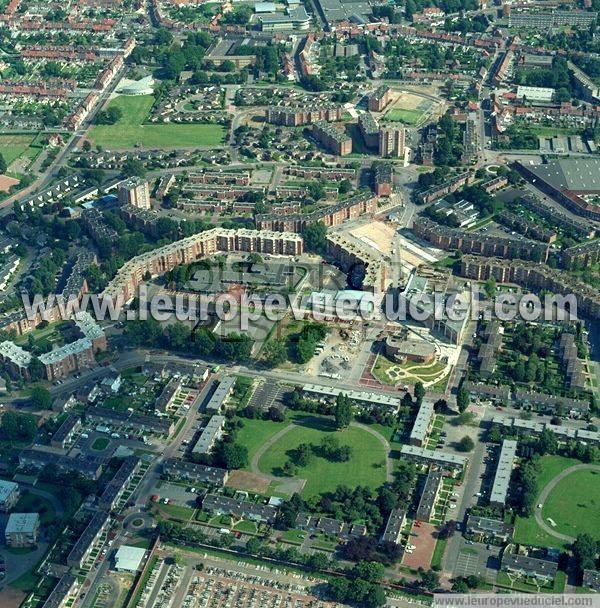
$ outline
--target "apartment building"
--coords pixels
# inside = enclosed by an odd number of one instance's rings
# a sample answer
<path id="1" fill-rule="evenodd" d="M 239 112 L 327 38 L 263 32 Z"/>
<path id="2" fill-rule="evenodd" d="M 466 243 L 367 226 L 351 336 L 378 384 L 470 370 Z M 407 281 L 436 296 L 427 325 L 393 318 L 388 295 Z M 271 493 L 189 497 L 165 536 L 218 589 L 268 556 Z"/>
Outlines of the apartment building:
<path id="1" fill-rule="evenodd" d="M 19 378 L 30 379 L 29 367 L 32 357 L 30 353 L 11 341 L 6 340 L 0 343 L 0 359 L 5 369 L 11 377 L 15 379 Z"/>
<path id="2" fill-rule="evenodd" d="M 584 29 L 589 29 L 596 21 L 598 13 L 590 11 L 583 11 L 574 9 L 570 10 L 537 11 L 530 9 L 524 9 L 519 11 L 511 10 L 509 14 L 509 27 L 514 28 L 533 29 L 544 32 L 554 28 L 569 26 Z"/>
<path id="3" fill-rule="evenodd" d="M 387 127 L 381 129 L 379 133 L 378 144 L 379 155 L 385 158 L 403 158 L 406 150 L 405 145 L 405 129 L 402 127 Z"/>
<path id="4" fill-rule="evenodd" d="M 258 230 L 276 230 L 290 232 L 301 232 L 308 225 L 321 221 L 328 227 L 340 226 L 345 221 L 356 219 L 364 215 L 376 213 L 378 198 L 368 193 L 362 193 L 332 205 L 307 214 L 292 214 L 285 216 L 278 214 L 260 214 L 255 217 L 256 226 Z"/>
<path id="5" fill-rule="evenodd" d="M 392 98 L 392 90 L 387 85 L 381 85 L 367 95 L 368 109 L 372 112 L 381 112 L 388 105 Z"/>
<path id="6" fill-rule="evenodd" d="M 387 287 L 388 271 L 388 266 L 379 252 L 359 240 L 343 233 L 329 233 L 327 237 L 327 252 L 340 266 L 345 272 L 352 269 L 356 272 L 359 267 L 363 276 L 362 281 L 362 290 L 374 293 L 383 293 Z"/>
<path id="7" fill-rule="evenodd" d="M 0 480 L 0 511 L 7 512 L 13 509 L 21 496 L 18 484 L 14 482 L 4 480 Z"/>
<path id="8" fill-rule="evenodd" d="M 352 141 L 351 137 L 334 126 L 324 121 L 320 121 L 313 124 L 312 134 L 316 141 L 330 152 L 338 156 L 343 156 L 352 153 Z"/>
<path id="9" fill-rule="evenodd" d="M 133 177 L 119 184 L 117 191 L 119 203 L 122 205 L 131 205 L 138 208 L 149 210 L 151 206 L 149 185 L 147 180 L 137 177 Z"/>
<path id="10" fill-rule="evenodd" d="M 198 439 L 192 449 L 192 454 L 209 454 L 212 450 L 216 442 L 222 437 L 226 419 L 224 416 L 218 415 L 213 415 L 201 433 Z"/>
<path id="11" fill-rule="evenodd" d="M 490 506 L 503 508 L 506 504 L 513 469 L 517 450 L 517 441 L 513 440 L 504 440 L 502 446 L 496 471 L 490 496 Z"/>
<path id="12" fill-rule="evenodd" d="M 458 250 L 466 254 L 473 254 L 491 257 L 495 256 L 503 258 L 516 258 L 541 262 L 546 262 L 549 254 L 548 245 L 523 238 L 510 238 L 487 236 L 441 225 L 424 216 L 418 216 L 414 222 L 413 229 L 416 235 L 426 240 L 435 246 L 447 250 Z"/>
<path id="13" fill-rule="evenodd" d="M 474 173 L 468 172 L 464 172 L 440 184 L 434 186 L 418 194 L 418 196 L 422 203 L 430 203 L 447 194 L 454 192 L 463 186 L 471 184 L 475 179 Z"/>
<path id="14" fill-rule="evenodd" d="M 358 121 L 358 126 L 366 146 L 370 148 L 377 148 L 379 143 L 379 127 L 373 116 L 369 111 L 360 115 Z"/>
<path id="15" fill-rule="evenodd" d="M 319 107 L 313 108 L 304 106 L 300 107 L 276 106 L 268 106 L 266 113 L 266 121 L 271 124 L 284 126 L 295 127 L 311 124 L 321 121 L 333 122 L 342 120 L 343 110 L 341 106 Z"/>
<path id="16" fill-rule="evenodd" d="M 5 542 L 8 547 L 15 548 L 20 548 L 35 547 L 39 538 L 40 518 L 38 513 L 13 513 L 9 516 L 5 531 Z"/>
<path id="17" fill-rule="evenodd" d="M 81 568 L 89 556 L 95 544 L 110 525 L 110 518 L 108 514 L 99 512 L 94 515 L 66 558 L 66 562 L 69 567 Z"/>
<path id="18" fill-rule="evenodd" d="M 280 255 L 297 256 L 303 252 L 303 241 L 301 235 L 285 232 L 273 232 L 268 229 L 250 230 L 246 229 L 232 230 L 216 228 L 183 239 L 133 258 L 123 265 L 115 277 L 104 290 L 103 297 L 114 299 L 122 296 L 126 302 L 134 297 L 136 288 L 146 274 L 155 275 L 162 274 L 179 265 L 193 262 L 200 258 L 210 256 L 219 252 L 238 251 Z"/>
<path id="19" fill-rule="evenodd" d="M 570 277 L 565 273 L 547 266 L 530 262 L 464 255 L 461 264 L 461 276 L 475 280 L 484 281 L 493 278 L 499 283 L 513 283 L 537 291 L 546 290 L 555 294 L 571 294 L 575 297 L 578 315 L 594 319 L 600 318 L 600 296 L 597 290 L 583 282 Z M 570 308 L 567 302 L 566 309 Z"/>

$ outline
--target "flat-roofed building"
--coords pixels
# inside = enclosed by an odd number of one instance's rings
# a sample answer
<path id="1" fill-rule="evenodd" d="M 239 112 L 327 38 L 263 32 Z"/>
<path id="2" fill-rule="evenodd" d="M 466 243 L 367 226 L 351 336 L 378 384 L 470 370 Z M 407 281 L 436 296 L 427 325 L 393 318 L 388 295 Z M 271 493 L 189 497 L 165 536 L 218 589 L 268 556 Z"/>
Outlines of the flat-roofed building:
<path id="1" fill-rule="evenodd" d="M 539 580 L 547 581 L 551 581 L 555 578 L 558 567 L 558 563 L 547 559 L 539 558 L 521 554 L 512 553 L 505 551 L 501 561 L 501 569 L 505 571 L 517 574 L 526 577 L 533 577 Z"/>
<path id="2" fill-rule="evenodd" d="M 133 177 L 119 184 L 118 189 L 118 197 L 119 201 L 123 206 L 128 204 L 141 209 L 150 209 L 151 207 L 150 194 L 148 181 L 142 178 L 137 177 Z"/>
<path id="3" fill-rule="evenodd" d="M 511 539 L 513 531 L 513 526 L 498 519 L 469 515 L 467 519 L 465 531 L 466 536 L 470 537 L 478 542 L 506 542 Z"/>
<path id="4" fill-rule="evenodd" d="M 430 465 L 434 465 L 447 470 L 462 470 L 465 466 L 467 462 L 467 458 L 465 457 L 438 450 L 429 450 L 421 447 L 410 445 L 403 445 L 400 450 L 403 457 L 420 464 Z"/>
<path id="5" fill-rule="evenodd" d="M 378 144 L 379 155 L 385 158 L 403 158 L 406 150 L 405 141 L 405 129 L 402 127 L 387 127 L 380 130 Z"/>
<path id="6" fill-rule="evenodd" d="M 427 476 L 419 502 L 415 517 L 418 521 L 429 522 L 433 515 L 436 501 L 442 484 L 443 474 L 441 471 L 430 471 Z"/>
<path id="7" fill-rule="evenodd" d="M 226 420 L 225 416 L 215 415 L 210 418 L 210 419 L 206 426 L 202 431 L 192 450 L 192 453 L 197 454 L 209 454 L 217 441 L 221 438 Z"/>
<path id="8" fill-rule="evenodd" d="M 517 450 L 517 440 L 504 440 L 502 446 L 497 468 L 490 496 L 490 505 L 503 508 L 506 504 L 507 497 L 513 468 Z"/>
<path id="9" fill-rule="evenodd" d="M 373 112 L 381 112 L 388 104 L 391 100 L 392 95 L 392 91 L 388 85 L 381 85 L 367 95 L 368 109 Z"/>
<path id="10" fill-rule="evenodd" d="M 410 436 L 410 441 L 411 445 L 422 446 L 426 443 L 426 439 L 432 424 L 434 417 L 434 407 L 432 402 L 428 401 L 423 401 L 417 413 L 413 427 Z"/>
<path id="11" fill-rule="evenodd" d="M 219 380 L 219 383 L 206 405 L 206 413 L 216 413 L 221 411 L 226 400 L 233 391 L 236 380 L 234 376 L 226 376 Z"/>
<path id="12" fill-rule="evenodd" d="M 30 377 L 29 372 L 29 366 L 32 358 L 31 354 L 13 342 L 7 340 L 0 343 L 0 360 L 11 377 L 16 378 L 23 378 L 27 379 Z"/>
<path id="13" fill-rule="evenodd" d="M 385 338 L 385 350 L 386 356 L 401 363 L 411 361 L 421 363 L 430 363 L 435 358 L 436 352 L 435 345 L 431 342 L 418 337 L 409 338 L 402 334 L 391 334 Z"/>
<path id="14" fill-rule="evenodd" d="M 37 545 L 40 525 L 40 518 L 38 513 L 13 513 L 9 516 L 5 531 L 5 541 L 7 546 L 14 548 L 18 548 L 33 547 Z"/>
<path id="15" fill-rule="evenodd" d="M 53 435 L 50 443 L 52 447 L 59 449 L 64 449 L 70 442 L 73 438 L 75 434 L 81 427 L 81 422 L 79 417 L 75 415 L 69 415 Z"/>
<path id="16" fill-rule="evenodd" d="M 543 102 L 548 103 L 552 101 L 555 93 L 555 89 L 547 87 L 537 87 L 525 86 L 519 85 L 516 94 L 518 100 L 533 102 Z"/>
<path id="17" fill-rule="evenodd" d="M 163 461 L 163 474 L 169 477 L 182 479 L 194 483 L 206 483 L 218 486 L 223 486 L 228 478 L 228 471 L 225 469 L 198 464 L 176 458 L 170 458 Z"/>
<path id="18" fill-rule="evenodd" d="M 380 539 L 380 543 L 392 543 L 398 546 L 401 542 L 401 532 L 406 520 L 406 511 L 397 507 L 391 511 L 387 520 L 385 529 Z"/>
<path id="19" fill-rule="evenodd" d="M 17 503 L 20 497 L 20 490 L 18 484 L 12 481 L 0 480 L 0 510 L 6 512 L 10 511 Z"/>
<path id="20" fill-rule="evenodd" d="M 329 151 L 335 155 L 342 156 L 352 153 L 352 141 L 351 137 L 341 130 L 330 124 L 323 121 L 314 123 L 312 131 L 313 137 Z"/>

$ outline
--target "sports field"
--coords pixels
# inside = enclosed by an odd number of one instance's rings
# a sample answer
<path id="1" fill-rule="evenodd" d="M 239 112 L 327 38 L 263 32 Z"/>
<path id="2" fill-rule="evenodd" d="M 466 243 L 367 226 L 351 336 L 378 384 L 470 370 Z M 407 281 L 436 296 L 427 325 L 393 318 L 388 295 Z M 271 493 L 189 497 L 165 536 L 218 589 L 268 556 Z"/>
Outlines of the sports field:
<path id="1" fill-rule="evenodd" d="M 312 417 L 302 421 L 294 428 L 284 435 L 263 454 L 259 462 L 259 467 L 263 473 L 280 476 L 282 468 L 290 456 L 290 452 L 295 450 L 302 442 L 318 446 L 326 435 L 332 435 L 343 445 L 349 445 L 352 449 L 351 458 L 346 462 L 332 462 L 315 454 L 306 467 L 298 467 L 297 476 L 307 480 L 302 495 L 306 497 L 332 491 L 339 485 L 354 487 L 361 485 L 376 488 L 383 484 L 386 478 L 386 455 L 384 446 L 376 437 L 361 428 L 353 427 L 337 432 L 331 420 Z"/>
<path id="2" fill-rule="evenodd" d="M 120 108 L 123 114 L 120 120 L 114 125 L 96 125 L 91 128 L 88 134 L 90 139 L 97 145 L 110 149 L 127 149 L 135 147 L 154 148 L 186 148 L 218 146 L 223 142 L 225 135 L 225 130 L 223 126 L 215 124 L 144 124 L 148 117 L 154 98 L 150 95 L 118 96 L 110 101 L 109 106 Z"/>
<path id="3" fill-rule="evenodd" d="M 418 110 L 397 108 L 393 108 L 385 114 L 385 120 L 392 122 L 401 122 L 408 125 L 414 125 L 418 123 L 423 115 L 423 111 Z"/>

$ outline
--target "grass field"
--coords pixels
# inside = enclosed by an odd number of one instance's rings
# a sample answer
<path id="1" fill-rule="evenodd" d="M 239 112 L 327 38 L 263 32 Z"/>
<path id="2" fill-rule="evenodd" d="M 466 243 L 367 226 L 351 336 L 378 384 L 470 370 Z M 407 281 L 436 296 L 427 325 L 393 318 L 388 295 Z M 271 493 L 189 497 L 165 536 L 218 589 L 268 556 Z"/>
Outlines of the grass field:
<path id="1" fill-rule="evenodd" d="M 110 442 L 110 440 L 106 437 L 99 437 L 94 440 L 94 441 L 91 447 L 92 450 L 98 451 L 102 451 L 107 448 Z"/>
<path id="2" fill-rule="evenodd" d="M 385 114 L 384 119 L 390 122 L 401 122 L 408 125 L 414 125 L 418 123 L 423 115 L 423 111 L 412 109 L 393 108 Z"/>
<path id="3" fill-rule="evenodd" d="M 556 530 L 574 537 L 581 533 L 587 533 L 600 540 L 600 472 L 591 470 L 574 471 L 559 482 L 550 493 L 543 506 L 542 513 L 544 519 L 550 518 L 557 523 Z"/>
<path id="4" fill-rule="evenodd" d="M 237 441 L 248 448 L 249 456 L 249 461 L 251 461 L 254 455 L 261 445 L 273 435 L 285 427 L 285 423 L 281 423 L 265 420 L 261 420 L 243 419 L 243 427 L 238 432 L 237 437 Z"/>
<path id="5" fill-rule="evenodd" d="M 225 135 L 225 129 L 219 124 L 144 124 L 149 114 L 154 98 L 149 94 L 139 96 L 119 96 L 110 101 L 109 106 L 120 108 L 123 114 L 122 118 L 114 125 L 94 125 L 89 132 L 90 139 L 97 145 L 111 149 L 125 149 L 137 146 L 148 148 L 174 148 L 217 146 L 223 142 Z"/>
<path id="6" fill-rule="evenodd" d="M 56 514 L 53 505 L 45 498 L 29 492 L 22 495 L 17 503 L 13 512 L 24 513 L 35 512 L 39 514 L 41 523 L 46 524 L 52 523 L 56 521 Z"/>
<path id="7" fill-rule="evenodd" d="M 348 462 L 331 462 L 315 454 L 308 466 L 298 468 L 298 476 L 307 480 L 302 494 L 307 497 L 335 490 L 338 485 L 346 485 L 352 487 L 360 485 L 376 488 L 384 483 L 386 478 L 385 457 L 385 449 L 378 439 L 360 428 L 351 427 L 342 431 L 336 431 L 331 420 L 313 417 L 300 422 L 298 427 L 291 430 L 265 452 L 259 463 L 260 468 L 264 473 L 276 475 L 281 474 L 281 469 L 289 457 L 289 452 L 303 442 L 318 446 L 325 435 L 332 434 L 339 440 L 341 445 L 348 445 L 352 447 L 352 456 Z"/>
<path id="8" fill-rule="evenodd" d="M 514 541 L 520 543 L 543 547 L 563 547 L 568 544 L 551 535 L 548 534 L 538 526 L 534 516 L 528 518 L 516 517 L 515 524 Z M 537 490 L 538 494 L 552 479 L 565 469 L 575 465 L 580 464 L 580 461 L 560 456 L 545 456 L 540 459 L 541 468 L 537 483 Z M 556 531 L 561 531 L 558 526 Z"/>
<path id="9" fill-rule="evenodd" d="M 0 135 L 0 152 L 9 166 L 14 161 L 30 150 L 30 146 L 34 139 L 34 136 L 30 135 Z"/>

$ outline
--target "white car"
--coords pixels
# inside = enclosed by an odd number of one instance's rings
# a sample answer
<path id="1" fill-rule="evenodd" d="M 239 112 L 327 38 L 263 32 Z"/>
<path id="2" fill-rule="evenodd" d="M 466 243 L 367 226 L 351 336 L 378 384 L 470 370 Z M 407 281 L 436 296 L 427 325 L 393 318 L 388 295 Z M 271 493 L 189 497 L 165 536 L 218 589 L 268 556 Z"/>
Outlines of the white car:
<path id="1" fill-rule="evenodd" d="M 412 554 L 413 552 L 413 550 L 407 549 L 404 551 L 409 554 Z"/>
<path id="2" fill-rule="evenodd" d="M 451 509 L 455 509 L 457 508 L 455 504 L 450 504 L 449 507 Z"/>

